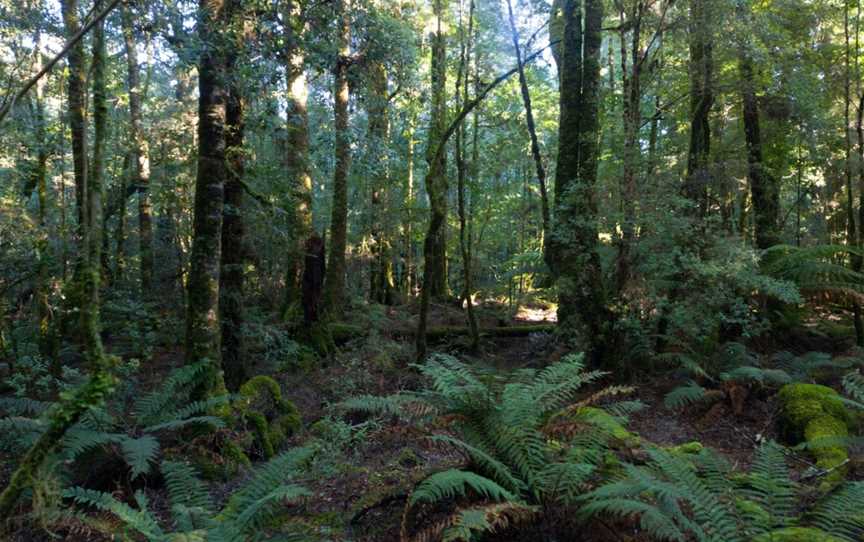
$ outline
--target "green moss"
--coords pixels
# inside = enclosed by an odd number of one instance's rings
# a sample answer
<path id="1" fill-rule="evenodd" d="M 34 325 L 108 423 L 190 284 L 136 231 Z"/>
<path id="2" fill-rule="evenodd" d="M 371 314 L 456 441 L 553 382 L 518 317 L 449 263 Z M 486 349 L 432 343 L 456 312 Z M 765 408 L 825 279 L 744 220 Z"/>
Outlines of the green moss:
<path id="1" fill-rule="evenodd" d="M 760 535 L 754 538 L 752 542 L 843 542 L 842 539 L 833 536 L 817 529 L 801 527 L 788 527 Z"/>
<path id="2" fill-rule="evenodd" d="M 699 454 L 704 448 L 701 442 L 696 441 L 692 441 L 668 448 L 671 453 L 684 454 L 692 455 Z"/>
<path id="3" fill-rule="evenodd" d="M 808 423 L 815 418 L 825 415 L 833 416 L 847 424 L 851 418 L 837 392 L 831 388 L 815 384 L 795 383 L 784 386 L 779 394 L 782 411 L 782 420 L 786 433 L 793 437 L 797 434 L 799 439 Z"/>
<path id="4" fill-rule="evenodd" d="M 255 443 L 266 458 L 272 458 L 287 438 L 299 430 L 302 425 L 301 417 L 295 405 L 290 401 L 283 399 L 281 389 L 278 384 L 273 378 L 261 375 L 254 377 L 241 386 L 238 399 L 234 402 L 234 407 L 239 417 L 246 425 L 250 426 L 255 436 Z"/>
<path id="5" fill-rule="evenodd" d="M 844 480 L 847 470 L 844 466 L 848 459 L 848 453 L 845 445 L 838 441 L 849 435 L 849 424 L 852 418 L 835 390 L 821 385 L 797 383 L 787 385 L 782 388 L 779 395 L 781 406 L 781 422 L 783 431 L 787 438 L 794 442 L 805 441 L 814 457 L 819 468 L 829 471 L 819 489 L 828 490 Z"/>

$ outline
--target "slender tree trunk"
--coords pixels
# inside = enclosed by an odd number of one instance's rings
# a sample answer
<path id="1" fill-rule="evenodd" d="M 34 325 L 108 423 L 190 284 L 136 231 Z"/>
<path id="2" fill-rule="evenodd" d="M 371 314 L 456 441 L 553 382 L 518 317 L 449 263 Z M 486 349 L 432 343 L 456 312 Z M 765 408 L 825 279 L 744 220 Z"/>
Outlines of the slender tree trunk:
<path id="1" fill-rule="evenodd" d="M 471 350 L 476 352 L 479 348 L 479 329 L 471 296 L 473 288 L 472 281 L 472 265 L 467 227 L 466 207 L 465 203 L 466 181 L 465 141 L 466 129 L 463 121 L 456 132 L 455 149 L 457 172 L 457 195 L 459 222 L 460 226 L 459 231 L 460 248 L 463 265 L 463 285 L 462 300 L 465 305 L 471 337 Z M 464 24 L 460 24 L 461 46 L 459 67 L 456 88 L 456 97 L 460 110 L 468 101 L 468 75 L 473 44 L 474 0 L 469 0 L 468 26 L 466 34 Z M 517 44 L 517 62 L 521 72 L 521 58 L 519 54 Z M 526 109 L 530 113 L 530 100 Z"/>
<path id="2" fill-rule="evenodd" d="M 619 292 L 624 288 L 631 275 L 631 258 L 632 246 L 635 241 L 636 220 L 637 180 L 638 169 L 641 156 L 639 133 L 642 121 L 641 110 L 641 100 L 642 96 L 641 77 L 643 59 L 641 49 L 641 28 L 643 17 L 643 2 L 633 2 L 633 11 L 629 16 L 631 41 L 630 52 L 630 65 L 628 70 L 627 61 L 626 33 L 622 31 L 620 36 L 622 77 L 624 96 L 623 116 L 624 134 L 623 165 L 621 192 L 623 214 L 622 227 L 622 235 L 617 262 L 617 288 Z M 624 21 L 623 11 L 620 19 Z"/>
<path id="3" fill-rule="evenodd" d="M 114 268 L 113 273 L 115 282 L 123 280 L 125 273 L 126 259 L 125 244 L 127 213 L 125 197 L 121 197 L 118 211 L 117 212 L 117 223 L 114 236 L 115 238 L 115 247 Z M 123 162 L 121 178 L 121 194 L 125 194 L 130 180 L 132 154 L 126 152 Z"/>
<path id="4" fill-rule="evenodd" d="M 325 282 L 325 304 L 327 313 L 332 317 L 340 318 L 344 309 L 346 272 L 347 224 L 347 187 L 351 158 L 348 103 L 349 99 L 348 71 L 350 60 L 350 0 L 336 0 L 337 9 L 339 53 L 335 68 L 334 115 L 336 137 L 335 148 L 335 163 L 333 185 L 333 198 L 331 220 L 331 235 Z"/>
<path id="5" fill-rule="evenodd" d="M 136 41 L 133 26 L 133 14 L 131 8 L 124 4 L 121 11 L 122 29 L 124 38 L 127 66 L 127 83 L 129 94 L 130 128 L 131 142 L 134 155 L 134 181 L 138 196 L 139 246 L 141 291 L 144 298 L 150 297 L 153 292 L 152 212 L 149 193 L 150 171 L 149 145 L 143 131 L 142 120 L 142 108 L 143 96 L 140 81 L 140 69 L 137 56 Z"/>
<path id="6" fill-rule="evenodd" d="M 710 139 L 711 133 L 709 121 L 710 112 L 714 102 L 713 83 L 713 44 L 711 38 L 710 15 L 705 0 L 691 0 L 690 5 L 689 47 L 690 51 L 690 138 L 688 154 L 687 173 L 684 189 L 685 195 L 695 204 L 697 216 L 703 217 L 707 214 L 708 196 L 708 188 L 711 184 L 710 163 Z"/>
<path id="7" fill-rule="evenodd" d="M 373 169 L 373 182 L 371 198 L 372 222 L 371 234 L 372 256 L 370 274 L 370 299 L 375 302 L 389 305 L 394 303 L 395 297 L 392 250 L 388 213 L 389 193 L 389 166 L 387 158 L 387 148 L 390 130 L 387 88 L 387 74 L 383 64 L 374 61 L 369 67 L 368 72 L 370 91 L 369 104 L 367 114 L 369 126 L 369 150 L 370 165 Z"/>
<path id="8" fill-rule="evenodd" d="M 847 245 L 858 245 L 858 229 L 856 225 L 856 217 L 854 211 L 854 202 L 852 172 L 852 149 L 850 128 L 851 112 L 851 78 L 852 74 L 851 59 L 852 54 L 850 40 L 849 4 L 847 0 L 844 4 L 844 36 L 845 40 L 844 57 L 845 70 L 844 93 L 844 145 L 845 157 L 844 174 L 847 199 L 846 203 L 847 225 Z M 858 301 L 853 300 L 852 304 L 853 320 L 856 337 L 856 344 L 864 347 L 864 321 L 861 306 Z M 858 271 L 862 266 L 862 261 L 860 257 L 852 256 L 851 266 Z M 859 225 L 864 232 L 864 221 Z M 859 212 L 864 216 L 864 211 Z"/>
<path id="9" fill-rule="evenodd" d="M 292 198 L 296 202 L 291 219 L 292 232 L 286 267 L 286 287 L 284 303 L 284 310 L 288 309 L 301 301 L 301 281 L 305 256 L 304 246 L 312 231 L 312 180 L 310 175 L 307 107 L 308 87 L 305 72 L 305 57 L 300 41 L 305 31 L 303 8 L 304 2 L 297 0 L 287 0 L 284 15 L 284 22 L 287 93 L 287 133 L 285 153 L 285 165 Z"/>
<path id="10" fill-rule="evenodd" d="M 79 41 L 70 51 L 68 57 L 69 72 L 68 81 L 69 125 L 71 130 L 77 216 L 78 220 L 78 233 L 80 237 L 83 226 L 85 210 L 85 197 L 84 190 L 87 171 L 87 146 L 86 119 L 86 77 L 85 56 L 83 43 Z M 80 24 L 77 12 L 77 0 L 64 0 L 61 5 L 66 33 L 69 37 L 75 34 L 80 30 Z"/>
<path id="11" fill-rule="evenodd" d="M 225 386 L 220 372 L 221 360 L 220 323 L 218 314 L 224 189 L 228 174 L 226 158 L 226 122 L 228 94 L 227 86 L 229 46 L 223 39 L 230 21 L 233 0 L 199 0 L 198 31 L 203 47 L 199 61 L 198 164 L 194 205 L 193 236 L 190 267 L 187 289 L 188 301 L 187 306 L 186 363 L 209 362 L 210 369 L 193 395 L 202 398 Z"/>
<path id="12" fill-rule="evenodd" d="M 519 80 L 522 99 L 526 115 L 526 124 L 531 142 L 531 149 L 536 171 L 540 193 L 541 201 L 542 233 L 544 241 L 544 257 L 545 255 L 545 240 L 549 233 L 551 218 L 548 199 L 546 181 L 546 172 L 544 167 L 535 125 L 530 94 L 523 63 L 518 31 L 515 22 L 512 5 L 512 0 L 507 0 L 508 13 L 517 65 L 519 72 Z"/>
<path id="13" fill-rule="evenodd" d="M 558 167 L 556 173 L 556 212 L 552 240 L 555 244 L 555 270 L 559 277 L 559 297 L 558 324 L 563 336 L 586 350 L 590 360 L 599 365 L 605 363 L 604 343 L 612 338 L 607 336 L 609 316 L 606 304 L 598 247 L 596 184 L 599 147 L 599 101 L 602 4 L 599 0 L 585 0 L 584 33 L 582 29 L 582 14 L 578 0 L 566 0 L 563 7 L 564 30 L 561 48 L 561 82 Z"/>
<path id="14" fill-rule="evenodd" d="M 416 120 L 413 115 L 410 120 L 407 133 L 406 180 L 403 228 L 405 233 L 404 246 L 405 256 L 404 260 L 405 290 L 406 296 L 413 296 L 415 288 L 414 267 L 414 258 L 413 227 L 415 198 L 414 193 L 414 183 L 415 129 L 414 125 Z"/>

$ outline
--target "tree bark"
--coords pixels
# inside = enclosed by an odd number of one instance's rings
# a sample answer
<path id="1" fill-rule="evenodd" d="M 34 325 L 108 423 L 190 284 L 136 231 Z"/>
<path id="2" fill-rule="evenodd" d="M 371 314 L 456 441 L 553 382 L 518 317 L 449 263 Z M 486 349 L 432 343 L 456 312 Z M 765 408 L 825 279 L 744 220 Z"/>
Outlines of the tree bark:
<path id="1" fill-rule="evenodd" d="M 707 213 L 708 201 L 708 188 L 711 184 L 710 161 L 710 143 L 711 135 L 709 116 L 714 103 L 713 82 L 713 41 L 711 37 L 710 14 L 704 0 L 691 0 L 690 5 L 689 43 L 690 57 L 689 65 L 691 86 L 690 91 L 690 139 L 688 153 L 687 172 L 684 188 L 685 196 L 689 198 L 695 207 L 697 216 L 704 218 Z"/>
<path id="2" fill-rule="evenodd" d="M 456 132 L 455 149 L 457 172 L 457 201 L 459 221 L 459 238 L 463 267 L 463 282 L 462 301 L 466 308 L 466 313 L 470 331 L 471 341 L 471 350 L 476 352 L 479 348 L 479 328 L 472 301 L 473 282 L 472 263 L 470 245 L 467 228 L 467 217 L 465 201 L 467 167 L 465 157 L 465 144 L 466 129 L 463 121 Z M 469 0 L 468 28 L 466 34 L 463 24 L 460 24 L 461 43 L 460 48 L 460 60 L 456 88 L 456 98 L 460 110 L 468 101 L 468 75 L 473 44 L 474 0 Z M 517 44 L 517 67 L 524 76 L 521 60 Z M 527 111 L 530 115 L 530 100 Z"/>
<path id="3" fill-rule="evenodd" d="M 597 246 L 598 242 L 596 185 L 599 147 L 599 101 L 602 4 L 600 0 L 585 0 L 585 27 L 582 31 L 582 14 L 578 0 L 565 0 L 563 10 L 564 29 L 561 47 L 561 81 L 558 166 L 556 173 L 556 211 L 552 238 L 556 257 L 553 269 L 559 276 L 559 296 L 558 325 L 565 339 L 586 350 L 589 359 L 598 366 L 606 363 L 604 347 L 610 316 L 606 306 L 602 271 Z"/>
<path id="4" fill-rule="evenodd" d="M 143 131 L 142 120 L 142 102 L 144 98 L 140 82 L 140 69 L 137 56 L 135 35 L 133 27 L 133 14 L 129 5 L 123 5 L 121 12 L 122 30 L 124 38 L 127 66 L 127 85 L 129 93 L 130 132 L 134 161 L 134 185 L 138 195 L 139 247 L 141 292 L 143 298 L 149 298 L 153 293 L 153 281 L 152 213 L 149 193 L 150 169 L 149 146 Z"/>
<path id="5" fill-rule="evenodd" d="M 430 203 L 430 220 L 424 243 L 424 267 L 421 288 L 421 308 L 419 318 L 417 340 L 417 351 L 418 359 L 424 359 L 426 354 L 426 341 L 425 332 L 428 316 L 428 307 L 431 299 L 444 297 L 447 293 L 446 250 L 445 224 L 446 220 L 448 183 L 446 175 L 446 152 L 439 152 L 439 147 L 444 141 L 443 137 L 446 129 L 446 39 L 443 19 L 446 12 L 447 0 L 434 0 L 433 9 L 437 27 L 431 38 L 431 83 L 432 95 L 429 131 L 426 152 L 426 158 L 429 168 L 426 175 L 425 184 Z"/>
<path id="6" fill-rule="evenodd" d="M 371 198 L 372 225 L 371 230 L 371 240 L 372 256 L 370 264 L 370 299 L 377 303 L 392 305 L 395 301 L 395 288 L 390 225 L 388 217 L 389 187 L 389 176 L 390 170 L 387 157 L 387 147 L 390 133 L 389 108 L 387 89 L 387 71 L 381 62 L 372 62 L 368 69 L 369 85 L 369 104 L 367 108 L 367 115 L 369 126 L 369 165 L 373 170 L 373 182 Z"/>
<path id="7" fill-rule="evenodd" d="M 208 362 L 210 368 L 194 394 L 199 400 L 224 386 L 220 371 L 221 362 L 220 325 L 218 316 L 222 229 L 225 183 L 228 177 L 226 157 L 226 122 L 228 94 L 227 83 L 228 45 L 223 39 L 231 14 L 233 0 L 199 0 L 198 31 L 203 46 L 199 63 L 198 144 L 198 164 L 194 205 L 193 236 L 189 277 L 187 285 L 186 363 Z"/>
<path id="8" fill-rule="evenodd" d="M 78 237 L 82 237 L 85 220 L 85 203 L 84 188 L 86 184 L 87 168 L 86 97 L 86 72 L 84 47 L 82 41 L 77 41 L 70 49 L 68 56 L 68 87 L 67 92 L 69 119 L 72 141 L 76 212 L 78 220 Z M 76 35 L 81 30 L 78 15 L 78 0 L 63 0 L 61 7 L 66 33 L 71 37 Z"/>
<path id="9" fill-rule="evenodd" d="M 331 236 L 325 282 L 325 309 L 330 316 L 338 319 L 343 315 L 345 295 L 347 231 L 347 187 L 351 158 L 348 103 L 349 94 L 348 70 L 350 59 L 350 0 L 336 0 L 338 27 L 339 52 L 335 68 L 334 111 L 335 133 L 335 163 L 333 185 L 333 198 L 331 220 Z"/>
<path id="10" fill-rule="evenodd" d="M 243 308 L 244 296 L 245 230 L 243 212 L 244 188 L 242 182 L 244 171 L 243 145 L 244 141 L 244 100 L 239 82 L 232 75 L 226 107 L 226 158 L 228 169 L 224 192 L 223 222 L 221 235 L 222 245 L 219 293 L 219 311 L 221 322 L 221 363 L 224 374 L 226 388 L 232 392 L 237 392 L 241 385 L 251 376 L 245 357 L 243 334 L 244 314 Z M 233 70 L 236 54 L 232 54 L 227 63 L 228 74 Z M 243 45 L 237 44 L 238 49 Z"/>
<path id="11" fill-rule="evenodd" d="M 308 86 L 305 73 L 305 55 L 299 42 L 305 31 L 305 25 L 303 9 L 304 2 L 296 0 L 287 0 L 284 15 L 284 26 L 287 92 L 287 133 L 285 153 L 285 163 L 291 195 L 294 202 L 293 214 L 290 218 L 292 231 L 286 262 L 286 287 L 283 313 L 300 300 L 304 258 L 304 246 L 312 231 L 312 182 L 309 163 L 308 118 L 307 108 Z"/>

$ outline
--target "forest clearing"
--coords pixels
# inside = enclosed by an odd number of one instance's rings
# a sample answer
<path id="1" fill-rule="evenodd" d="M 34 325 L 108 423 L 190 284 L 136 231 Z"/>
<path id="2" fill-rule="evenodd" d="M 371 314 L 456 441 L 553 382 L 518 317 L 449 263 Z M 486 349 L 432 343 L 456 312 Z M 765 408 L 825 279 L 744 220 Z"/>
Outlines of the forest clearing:
<path id="1" fill-rule="evenodd" d="M 0 541 L 258 542 L 508 542 L 863 542 L 864 532 L 864 85 L 861 2 L 831 0 L 0 0 Z"/>

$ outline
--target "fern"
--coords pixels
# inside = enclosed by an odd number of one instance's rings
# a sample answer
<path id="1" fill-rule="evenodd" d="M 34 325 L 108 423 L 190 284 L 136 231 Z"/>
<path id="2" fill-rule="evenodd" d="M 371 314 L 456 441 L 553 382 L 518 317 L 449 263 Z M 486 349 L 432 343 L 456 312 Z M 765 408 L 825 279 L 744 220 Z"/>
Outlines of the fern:
<path id="1" fill-rule="evenodd" d="M 707 391 L 705 388 L 692 381 L 684 386 L 680 386 L 674 389 L 665 396 L 664 400 L 664 404 L 667 408 L 674 409 L 678 409 L 700 402 L 705 399 Z"/>
<path id="2" fill-rule="evenodd" d="M 419 503 L 435 503 L 447 499 L 458 497 L 465 497 L 470 489 L 486 498 L 498 501 L 518 501 L 518 497 L 496 483 L 489 479 L 471 472 L 454 469 L 450 469 L 432 475 L 423 480 L 413 491 L 409 500 L 409 505 L 413 506 Z"/>
<path id="3" fill-rule="evenodd" d="M 454 448 L 468 459 L 467 467 L 436 473 L 419 483 L 406 505 L 405 519 L 413 506 L 430 505 L 457 497 L 477 496 L 511 505 L 515 503 L 536 505 L 557 502 L 573 502 L 595 471 L 613 440 L 612 433 L 623 431 L 619 422 L 643 405 L 637 401 L 624 401 L 611 404 L 603 423 L 579 418 L 579 412 L 588 404 L 630 393 L 633 388 L 615 387 L 600 391 L 581 401 L 576 398 L 583 386 L 600 378 L 605 373 L 584 371 L 581 355 L 572 355 L 541 370 L 523 369 L 503 377 L 466 365 L 451 357 L 438 354 L 418 368 L 431 381 L 428 388 L 384 398 L 363 396 L 340 403 L 339 408 L 413 419 L 435 432 L 433 442 Z M 438 433 L 443 425 L 448 429 L 446 434 Z"/>
<path id="4" fill-rule="evenodd" d="M 159 443 L 157 439 L 151 435 L 144 435 L 138 438 L 123 438 L 120 442 L 121 452 L 128 465 L 130 466 L 132 478 L 134 479 L 141 475 L 149 472 L 151 463 L 155 461 L 157 455 L 160 449 Z"/>
<path id="5" fill-rule="evenodd" d="M 65 491 L 64 496 L 85 507 L 92 507 L 115 516 L 130 530 L 136 532 L 150 542 L 163 542 L 167 540 L 205 540 L 209 542 L 242 542 L 261 539 L 264 526 L 285 503 L 294 501 L 310 494 L 303 486 L 290 482 L 297 472 L 315 453 L 311 448 L 299 448 L 280 455 L 258 468 L 246 482 L 230 496 L 224 508 L 217 513 L 213 511 L 213 503 L 204 484 L 197 478 L 195 469 L 184 463 L 165 461 L 160 466 L 165 477 L 175 529 L 169 533 L 162 529 L 156 517 L 148 508 L 146 497 L 140 492 L 135 495 L 137 509 L 120 501 L 109 494 L 82 488 L 72 488 Z M 300 537 L 291 538 L 295 533 L 287 532 L 284 539 L 305 539 Z"/>
<path id="6" fill-rule="evenodd" d="M 864 503 L 864 482 L 857 481 L 847 483 L 818 504 L 810 513 L 805 515 L 805 519 L 812 525 L 829 534 L 851 541 L 860 541 L 864 535 L 864 515 L 862 515 L 862 503 Z"/>

